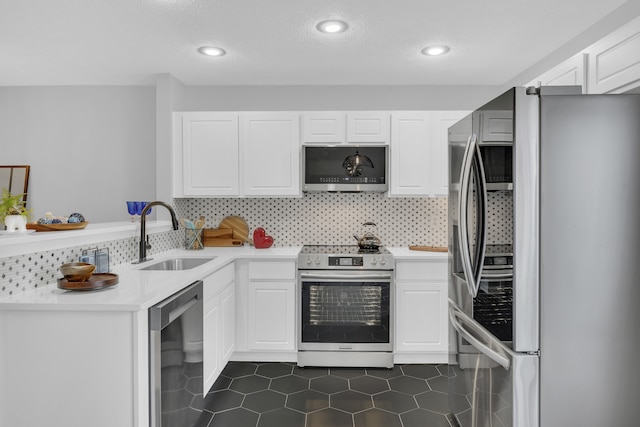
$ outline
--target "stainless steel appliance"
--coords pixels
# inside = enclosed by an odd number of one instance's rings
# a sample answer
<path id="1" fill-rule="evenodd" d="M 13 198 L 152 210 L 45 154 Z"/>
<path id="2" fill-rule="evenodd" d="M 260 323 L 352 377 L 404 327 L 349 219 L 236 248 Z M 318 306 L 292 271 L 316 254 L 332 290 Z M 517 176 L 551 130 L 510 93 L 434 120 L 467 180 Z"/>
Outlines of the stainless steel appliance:
<path id="1" fill-rule="evenodd" d="M 382 145 L 343 144 L 339 145 L 302 145 L 302 189 L 306 192 L 326 191 L 331 192 L 384 192 L 388 190 L 388 146 Z"/>
<path id="2" fill-rule="evenodd" d="M 393 367 L 393 270 L 394 264 L 393 255 L 383 247 L 372 250 L 363 250 L 356 246 L 303 246 L 298 257 L 299 281 L 300 290 L 298 302 L 298 366 Z"/>
<path id="3" fill-rule="evenodd" d="M 202 382 L 203 374 L 202 353 L 203 281 L 196 281 L 188 287 L 154 306 L 149 309 L 150 425 L 156 427 L 190 426 L 195 425 L 202 411 L 202 404 L 202 384 L 198 387 L 195 382 Z M 191 384 L 187 384 L 191 378 Z"/>
<path id="4" fill-rule="evenodd" d="M 449 183 L 450 318 L 451 322 L 449 404 L 460 426 L 555 427 L 571 425 L 587 427 L 634 425 L 640 417 L 640 371 L 634 368 L 640 341 L 635 325 L 640 324 L 640 262 L 640 188 L 640 95 L 581 95 L 578 87 L 514 88 L 470 114 L 449 129 L 450 178 Z M 490 230 L 501 229 L 512 248 L 512 273 L 509 267 L 509 249 L 500 258 L 489 254 Z M 511 158 L 491 165 L 482 148 L 496 142 L 512 150 Z M 489 199 L 497 194 L 513 202 L 502 212 L 489 214 Z M 493 186 L 486 178 L 490 169 L 513 179 L 505 186 Z"/>

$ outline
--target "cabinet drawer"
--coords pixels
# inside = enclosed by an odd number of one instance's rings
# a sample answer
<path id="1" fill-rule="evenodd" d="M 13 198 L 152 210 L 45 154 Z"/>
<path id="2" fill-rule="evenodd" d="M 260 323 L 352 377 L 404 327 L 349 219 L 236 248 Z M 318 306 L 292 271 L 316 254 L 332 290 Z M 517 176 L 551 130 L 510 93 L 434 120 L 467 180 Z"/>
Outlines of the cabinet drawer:
<path id="1" fill-rule="evenodd" d="M 396 262 L 396 280 L 446 280 L 448 275 L 447 259 L 442 260 L 400 261 Z"/>
<path id="2" fill-rule="evenodd" d="M 249 279 L 267 280 L 278 279 L 295 279 L 296 275 L 296 263 L 293 261 L 269 262 L 261 262 L 253 261 L 249 263 Z"/>

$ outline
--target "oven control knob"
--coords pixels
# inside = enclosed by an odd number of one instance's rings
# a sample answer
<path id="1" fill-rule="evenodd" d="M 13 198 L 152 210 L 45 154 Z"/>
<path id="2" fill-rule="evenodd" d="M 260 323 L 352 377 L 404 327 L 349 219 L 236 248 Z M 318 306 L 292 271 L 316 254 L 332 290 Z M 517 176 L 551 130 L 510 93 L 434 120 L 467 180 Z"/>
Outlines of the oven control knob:
<path id="1" fill-rule="evenodd" d="M 309 265 L 313 262 L 312 261 L 310 257 L 307 257 L 306 260 L 306 264 Z"/>
<path id="2" fill-rule="evenodd" d="M 319 257 L 316 257 L 314 261 L 314 262 L 316 265 L 320 265 L 321 261 L 320 261 Z"/>
<path id="3" fill-rule="evenodd" d="M 377 259 L 374 257 L 371 258 L 371 263 L 372 265 L 376 265 L 377 263 Z"/>
<path id="4" fill-rule="evenodd" d="M 386 266 L 386 262 L 384 258 L 381 258 L 379 264 L 384 266 L 385 264 Z"/>

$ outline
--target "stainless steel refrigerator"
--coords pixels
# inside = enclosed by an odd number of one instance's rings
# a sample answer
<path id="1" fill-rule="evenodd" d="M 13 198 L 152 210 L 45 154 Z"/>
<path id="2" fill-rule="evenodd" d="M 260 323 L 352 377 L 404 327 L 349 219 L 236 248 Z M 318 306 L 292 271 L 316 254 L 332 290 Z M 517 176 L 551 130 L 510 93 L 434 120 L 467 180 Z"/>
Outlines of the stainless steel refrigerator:
<path id="1" fill-rule="evenodd" d="M 631 426 L 640 423 L 640 215 L 640 95 L 583 95 L 574 87 L 513 88 L 464 118 L 449 129 L 449 304 L 450 327 L 449 406 L 462 427 L 582 427 Z"/>

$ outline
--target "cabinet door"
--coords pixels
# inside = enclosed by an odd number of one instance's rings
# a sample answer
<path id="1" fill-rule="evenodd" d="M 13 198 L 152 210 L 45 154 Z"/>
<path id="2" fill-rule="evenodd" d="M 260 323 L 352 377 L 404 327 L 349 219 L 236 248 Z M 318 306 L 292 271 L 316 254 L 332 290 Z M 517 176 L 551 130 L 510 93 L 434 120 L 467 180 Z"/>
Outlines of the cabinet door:
<path id="1" fill-rule="evenodd" d="M 345 123 L 346 114 L 343 112 L 309 112 L 302 115 L 302 127 L 303 143 L 330 143 L 335 144 L 344 143 L 346 138 Z"/>
<path id="2" fill-rule="evenodd" d="M 634 88 L 640 86 L 640 17 L 636 19 L 588 48 L 588 91 L 595 94 L 610 93 L 621 93 Z"/>
<path id="3" fill-rule="evenodd" d="M 390 196 L 428 196 L 430 187 L 430 161 L 431 153 L 430 132 L 430 116 L 428 112 L 398 112 L 391 115 L 390 173 Z"/>
<path id="4" fill-rule="evenodd" d="M 398 282 L 396 284 L 396 335 L 395 346 L 397 351 L 404 352 L 447 352 L 447 314 L 446 310 L 447 294 L 447 282 L 434 283 L 420 282 Z"/>
<path id="5" fill-rule="evenodd" d="M 222 322 L 221 353 L 222 357 L 221 364 L 223 367 L 229 361 L 235 349 L 235 317 L 236 313 L 235 306 L 236 302 L 235 297 L 235 283 L 232 283 L 226 287 L 220 295 L 220 305 Z"/>
<path id="6" fill-rule="evenodd" d="M 351 112 L 347 113 L 347 142 L 352 143 L 389 143 L 390 115 L 386 112 L 366 111 L 368 112 Z"/>
<path id="7" fill-rule="evenodd" d="M 430 150 L 431 148 L 430 165 L 430 186 L 429 193 L 433 196 L 448 196 L 448 136 L 449 128 L 461 119 L 468 115 L 470 111 L 434 111 L 431 114 Z M 469 136 L 465 134 L 464 138 Z"/>
<path id="8" fill-rule="evenodd" d="M 195 112 L 191 113 L 182 113 L 182 162 L 183 196 L 237 196 L 239 192 L 238 178 L 239 174 L 239 139 L 238 118 L 237 114 L 229 113 L 205 112 Z"/>
<path id="9" fill-rule="evenodd" d="M 481 132 L 482 138 L 481 142 L 508 142 L 513 141 L 513 115 L 512 111 L 482 111 L 482 127 Z"/>
<path id="10" fill-rule="evenodd" d="M 249 281 L 248 332 L 248 344 L 249 350 L 295 350 L 295 282 L 291 281 Z"/>
<path id="11" fill-rule="evenodd" d="M 241 128 L 243 195 L 248 196 L 300 196 L 300 192 L 299 117 L 298 113 L 248 113 L 242 115 Z"/>
<path id="12" fill-rule="evenodd" d="M 546 72 L 530 82 L 527 86 L 536 86 L 538 83 L 542 86 L 581 86 L 583 93 L 587 93 L 586 86 L 586 77 L 585 79 L 586 69 L 587 55 L 583 53 L 574 56 Z"/>
<path id="13" fill-rule="evenodd" d="M 206 394 L 222 371 L 223 367 L 221 363 L 221 319 L 220 300 L 218 294 L 208 299 L 205 291 L 205 298 L 203 322 L 203 378 L 204 394 Z"/>

